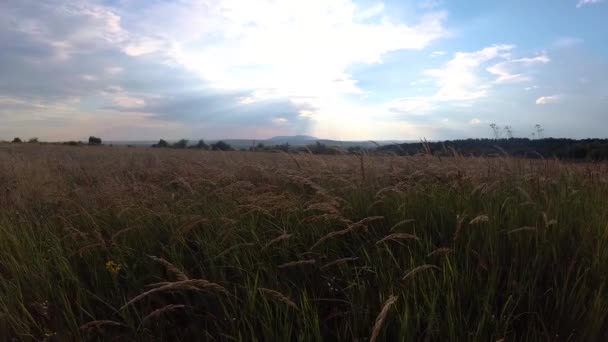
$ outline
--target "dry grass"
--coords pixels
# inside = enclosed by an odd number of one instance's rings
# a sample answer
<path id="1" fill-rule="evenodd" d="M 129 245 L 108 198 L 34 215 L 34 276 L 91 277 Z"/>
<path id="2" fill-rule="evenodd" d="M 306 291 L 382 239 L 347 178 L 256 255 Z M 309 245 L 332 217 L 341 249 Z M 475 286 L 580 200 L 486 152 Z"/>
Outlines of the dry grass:
<path id="1" fill-rule="evenodd" d="M 297 305 L 290 298 L 279 292 L 275 290 L 264 288 L 259 288 L 259 291 L 265 296 L 283 303 L 296 310 L 296 311 L 299 310 Z"/>
<path id="2" fill-rule="evenodd" d="M 81 147 L 23 144 L 0 146 L 0 340 L 134 340 L 163 340 L 310 341 L 395 340 L 478 341 L 515 340 L 540 341 L 553 340 L 600 341 L 608 339 L 608 182 L 608 165 L 596 163 L 569 164 L 553 160 L 520 160 L 501 155 L 495 158 L 437 158 L 427 155 L 403 157 L 360 154 L 326 156 L 306 154 L 221 152 L 132 148 Z M 377 301 L 386 294 L 394 294 L 384 303 Z"/>
<path id="3" fill-rule="evenodd" d="M 123 310 L 129 306 L 147 297 L 161 292 L 191 290 L 199 291 L 210 290 L 228 293 L 226 289 L 220 285 L 203 279 L 189 279 L 168 283 L 158 283 L 156 287 L 140 294 L 130 300 L 119 309 Z"/>
<path id="4" fill-rule="evenodd" d="M 398 298 L 399 297 L 391 295 L 387 301 L 386 301 L 382 307 L 382 309 L 378 315 L 375 322 L 369 342 L 373 342 L 377 341 L 378 337 L 379 337 L 385 320 L 391 307 L 397 302 Z"/>

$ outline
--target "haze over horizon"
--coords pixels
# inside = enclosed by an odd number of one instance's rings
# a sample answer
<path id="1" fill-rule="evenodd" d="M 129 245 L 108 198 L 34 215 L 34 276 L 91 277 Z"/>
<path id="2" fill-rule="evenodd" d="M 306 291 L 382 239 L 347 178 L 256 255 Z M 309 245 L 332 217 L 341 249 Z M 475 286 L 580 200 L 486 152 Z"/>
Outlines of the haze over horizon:
<path id="1" fill-rule="evenodd" d="M 7 0 L 0 2 L 0 139 L 38 137 L 42 140 L 79 140 L 94 134 L 106 140 L 146 140 L 190 138 L 220 139 L 225 138 L 266 139 L 275 136 L 305 135 L 338 140 L 437 140 L 491 136 L 490 123 L 512 126 L 516 137 L 529 137 L 537 123 L 543 126 L 547 136 L 579 138 L 608 136 L 605 123 L 608 119 L 608 0 L 471 1 L 423 0 L 419 1 L 283 0 L 179 0 Z"/>

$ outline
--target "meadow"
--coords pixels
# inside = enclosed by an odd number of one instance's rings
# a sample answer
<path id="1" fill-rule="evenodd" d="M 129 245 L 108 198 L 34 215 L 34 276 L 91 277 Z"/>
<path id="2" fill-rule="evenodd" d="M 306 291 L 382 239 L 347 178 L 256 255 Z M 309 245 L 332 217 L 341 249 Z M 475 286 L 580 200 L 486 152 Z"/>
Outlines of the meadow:
<path id="1" fill-rule="evenodd" d="M 527 160 L 502 155 L 494 158 L 416 156 L 370 155 L 330 155 L 209 151 L 30 144 L 0 144 L 0 340 L 39 341 L 426 341 L 608 341 L 608 165 L 600 163 L 568 163 L 555 160 Z"/>

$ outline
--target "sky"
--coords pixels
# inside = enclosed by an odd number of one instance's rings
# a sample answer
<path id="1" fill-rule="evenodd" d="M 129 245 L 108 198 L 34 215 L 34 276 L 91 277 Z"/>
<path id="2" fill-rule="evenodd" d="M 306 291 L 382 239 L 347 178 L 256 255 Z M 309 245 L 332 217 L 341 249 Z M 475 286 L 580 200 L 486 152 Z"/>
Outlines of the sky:
<path id="1" fill-rule="evenodd" d="M 37 137 L 43 140 L 82 140 L 93 134 L 106 140 L 209 139 L 234 138 L 263 139 L 278 135 L 306 135 L 339 140 L 437 140 L 493 136 L 489 124 L 512 127 L 514 137 L 531 137 L 536 123 L 544 127 L 544 136 L 580 138 L 608 136 L 608 0 L 521 0 L 499 1 L 477 0 L 360 0 L 0 0 L 0 139 Z"/>

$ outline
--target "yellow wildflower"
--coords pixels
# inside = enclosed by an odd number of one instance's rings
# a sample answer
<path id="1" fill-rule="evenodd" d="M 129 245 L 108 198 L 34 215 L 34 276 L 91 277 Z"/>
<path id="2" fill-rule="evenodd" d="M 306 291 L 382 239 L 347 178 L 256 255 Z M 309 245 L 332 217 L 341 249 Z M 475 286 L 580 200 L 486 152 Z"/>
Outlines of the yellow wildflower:
<path id="1" fill-rule="evenodd" d="M 120 272 L 121 268 L 121 265 L 111 260 L 108 260 L 105 265 L 106 269 L 113 275 L 111 276 L 115 276 Z"/>

